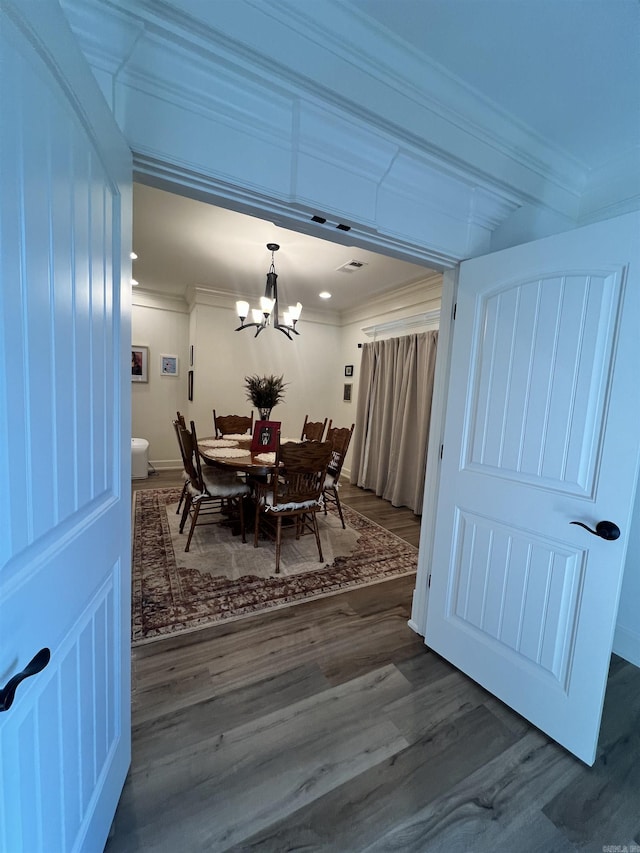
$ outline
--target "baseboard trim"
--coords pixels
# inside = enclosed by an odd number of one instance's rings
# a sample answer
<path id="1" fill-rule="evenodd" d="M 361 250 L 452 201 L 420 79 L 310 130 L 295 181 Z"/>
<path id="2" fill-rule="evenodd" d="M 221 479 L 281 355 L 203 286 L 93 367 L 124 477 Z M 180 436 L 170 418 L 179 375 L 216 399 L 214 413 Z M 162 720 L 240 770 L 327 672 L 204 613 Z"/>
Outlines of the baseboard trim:
<path id="1" fill-rule="evenodd" d="M 411 630 L 412 630 L 417 634 L 420 636 L 424 636 L 423 632 L 421 630 L 418 625 L 413 619 L 409 619 L 407 623 Z"/>
<path id="2" fill-rule="evenodd" d="M 640 667 L 640 634 L 623 627 L 619 626 L 615 630 L 613 646 L 613 652 L 638 667 Z"/>
<path id="3" fill-rule="evenodd" d="M 149 460 L 150 466 L 157 471 L 165 471 L 182 470 L 183 467 L 180 461 L 176 460 Z"/>

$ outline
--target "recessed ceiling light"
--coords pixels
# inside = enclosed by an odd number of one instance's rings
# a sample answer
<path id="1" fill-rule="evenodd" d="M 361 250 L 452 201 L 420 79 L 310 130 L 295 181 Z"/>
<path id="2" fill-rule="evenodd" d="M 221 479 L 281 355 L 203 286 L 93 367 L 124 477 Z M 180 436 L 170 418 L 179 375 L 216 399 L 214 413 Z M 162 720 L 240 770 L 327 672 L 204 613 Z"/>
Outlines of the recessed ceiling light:
<path id="1" fill-rule="evenodd" d="M 324 291 L 319 293 L 319 297 L 323 299 L 327 299 L 331 298 L 332 294 L 326 291 Z"/>
<path id="2" fill-rule="evenodd" d="M 132 260 L 136 260 L 138 257 L 138 255 L 134 252 L 133 251 L 130 253 L 130 257 Z"/>
<path id="3" fill-rule="evenodd" d="M 132 278 L 130 281 L 131 285 L 134 286 L 138 286 L 139 282 L 135 279 Z"/>

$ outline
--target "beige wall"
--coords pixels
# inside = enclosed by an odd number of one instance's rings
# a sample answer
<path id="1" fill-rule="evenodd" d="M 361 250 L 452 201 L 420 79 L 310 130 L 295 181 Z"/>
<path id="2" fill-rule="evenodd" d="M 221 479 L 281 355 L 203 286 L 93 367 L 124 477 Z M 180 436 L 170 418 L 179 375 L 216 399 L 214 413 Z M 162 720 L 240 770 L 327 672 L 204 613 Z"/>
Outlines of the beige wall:
<path id="1" fill-rule="evenodd" d="M 153 296 L 148 292 L 134 291 L 132 313 L 132 343 L 150 347 L 149 383 L 132 383 L 132 435 L 150 441 L 149 460 L 156 469 L 180 467 L 176 439 L 171 425 L 177 409 L 195 421 L 200 437 L 213 433 L 212 408 L 221 413 L 249 414 L 251 407 L 242 386 L 246 374 L 282 374 L 288 384 L 285 401 L 274 409 L 271 418 L 281 421 L 283 437 L 299 437 L 305 414 L 315 421 L 328 416 L 337 426 L 349 426 L 355 419 L 360 359 L 358 344 L 384 336 L 398 335 L 434 327 L 421 322 L 424 314 L 440 307 L 441 275 L 431 273 L 425 280 L 386 297 L 375 300 L 343 317 L 317 316 L 304 311 L 300 323 L 300 335 L 291 341 L 275 329 L 266 329 L 255 339 L 253 331 L 234 332 L 238 320 L 229 298 L 200 289 L 190 294 L 190 302 Z M 160 353 L 177 354 L 180 360 L 180 375 L 176 378 L 160 375 Z M 194 400 L 190 404 L 186 396 L 191 344 L 194 348 Z M 343 402 L 344 382 L 352 383 L 352 403 Z M 348 363 L 354 367 L 353 378 L 344 377 L 344 368 Z M 349 472 L 349 457 L 344 470 Z"/>
<path id="2" fill-rule="evenodd" d="M 132 313 L 132 344 L 149 347 L 149 383 L 132 383 L 132 436 L 149 440 L 149 459 L 156 468 L 173 467 L 177 465 L 177 444 L 171 425 L 177 410 L 182 410 L 186 404 L 187 395 L 188 345 L 189 313 L 185 300 L 174 300 L 136 293 L 134 289 Z M 175 377 L 160 375 L 160 358 L 161 354 L 177 355 L 179 359 L 179 375 Z"/>
<path id="3" fill-rule="evenodd" d="M 192 310 L 194 337 L 194 401 L 187 409 L 188 416 L 194 419 L 200 435 L 211 434 L 213 430 L 212 408 L 220 414 L 249 414 L 253 408 L 255 420 L 259 415 L 245 395 L 244 377 L 251 374 L 283 376 L 287 384 L 284 401 L 273 409 L 271 418 L 282 423 L 282 436 L 295 438 L 300 436 L 305 413 L 313 420 L 335 417 L 338 396 L 341 391 L 339 355 L 340 327 L 334 322 L 318 322 L 304 316 L 300 323 L 300 335 L 291 341 L 282 333 L 272 328 L 264 329 L 256 339 L 254 330 L 234 331 L 239 323 L 234 310 L 228 307 L 197 303 Z"/>

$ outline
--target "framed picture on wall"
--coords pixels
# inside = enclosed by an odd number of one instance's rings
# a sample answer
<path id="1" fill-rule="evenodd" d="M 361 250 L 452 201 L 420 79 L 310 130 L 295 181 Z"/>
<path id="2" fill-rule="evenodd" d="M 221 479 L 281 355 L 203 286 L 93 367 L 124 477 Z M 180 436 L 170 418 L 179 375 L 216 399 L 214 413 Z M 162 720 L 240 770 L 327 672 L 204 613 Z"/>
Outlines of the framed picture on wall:
<path id="1" fill-rule="evenodd" d="M 344 373 L 345 377 L 351 377 L 353 376 L 353 372 L 354 366 L 352 365 L 346 365 L 344 369 Z"/>
<path id="2" fill-rule="evenodd" d="M 188 399 L 191 403 L 193 400 L 193 389 L 194 371 L 189 369 L 188 374 Z"/>
<path id="3" fill-rule="evenodd" d="M 352 383 L 345 383 L 343 391 L 343 401 L 347 402 L 351 402 L 352 398 Z"/>
<path id="4" fill-rule="evenodd" d="M 176 355 L 163 354 L 160 356 L 161 372 L 162 375 L 173 376 L 179 376 L 179 360 Z"/>
<path id="5" fill-rule="evenodd" d="M 148 382 L 148 368 L 149 348 L 145 346 L 132 345 L 131 350 L 131 376 L 132 382 Z"/>

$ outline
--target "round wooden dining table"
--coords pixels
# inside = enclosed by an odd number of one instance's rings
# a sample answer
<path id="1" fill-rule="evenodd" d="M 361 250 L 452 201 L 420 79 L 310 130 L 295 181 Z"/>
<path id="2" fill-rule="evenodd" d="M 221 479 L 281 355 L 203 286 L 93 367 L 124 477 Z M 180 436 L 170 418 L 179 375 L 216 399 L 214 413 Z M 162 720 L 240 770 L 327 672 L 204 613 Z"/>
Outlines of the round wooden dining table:
<path id="1" fill-rule="evenodd" d="M 242 472 L 258 476 L 265 476 L 272 472 L 275 467 L 275 453 L 252 452 L 250 448 L 252 437 L 247 434 L 246 438 L 220 439 L 213 437 L 208 437 L 198 441 L 198 448 L 201 458 L 209 465 L 228 471 Z"/>

